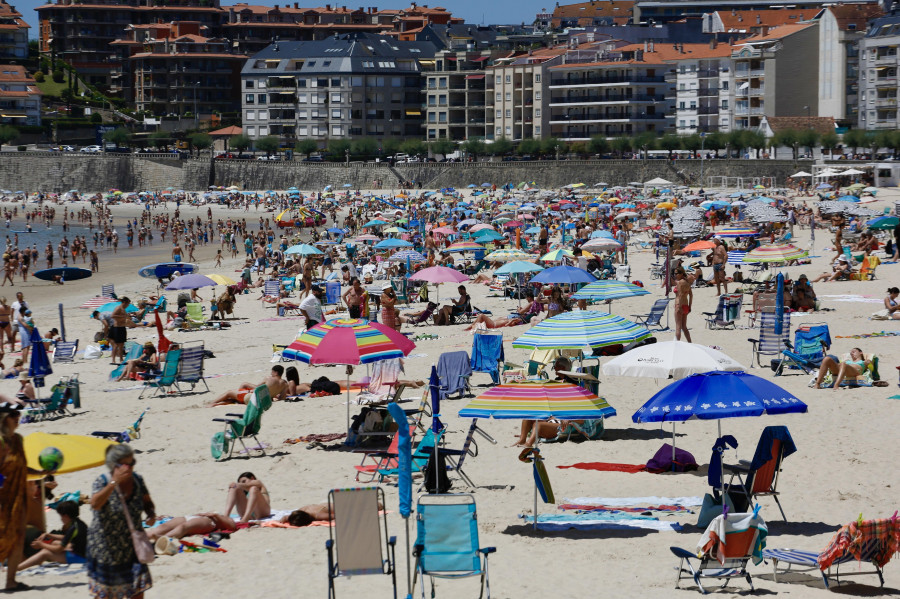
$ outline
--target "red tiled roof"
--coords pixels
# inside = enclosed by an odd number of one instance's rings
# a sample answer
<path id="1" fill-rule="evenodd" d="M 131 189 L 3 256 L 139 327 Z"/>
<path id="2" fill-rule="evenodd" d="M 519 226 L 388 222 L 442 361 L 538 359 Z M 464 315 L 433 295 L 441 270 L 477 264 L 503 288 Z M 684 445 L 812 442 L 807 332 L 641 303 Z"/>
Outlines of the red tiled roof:
<path id="1" fill-rule="evenodd" d="M 738 45 L 755 42 L 770 41 L 782 39 L 812 26 L 812 24 L 792 24 L 775 27 L 771 29 L 764 35 L 756 35 L 739 41 L 734 45 Z"/>
<path id="2" fill-rule="evenodd" d="M 810 128 L 815 130 L 820 134 L 831 133 L 835 133 L 835 120 L 831 117 L 814 117 L 796 116 L 792 117 L 784 116 L 780 117 L 770 116 L 765 116 L 766 120 L 772 131 L 776 133 L 782 130 L 792 129 L 797 130 Z"/>
<path id="3" fill-rule="evenodd" d="M 826 7 L 826 10 L 831 12 L 835 18 L 840 29 L 845 30 L 851 30 L 851 25 L 854 25 L 853 30 L 865 32 L 869 20 L 883 16 L 884 12 L 880 4 L 874 3 L 868 4 L 839 4 Z"/>
<path id="4" fill-rule="evenodd" d="M 210 136 L 231 136 L 238 135 L 242 134 L 242 128 L 238 126 L 231 126 L 210 132 Z"/>
<path id="5" fill-rule="evenodd" d="M 733 31 L 747 31 L 765 26 L 772 27 L 812 20 L 822 11 L 821 7 L 810 9 L 774 9 L 730 11 L 722 10 L 717 12 L 726 32 Z"/>

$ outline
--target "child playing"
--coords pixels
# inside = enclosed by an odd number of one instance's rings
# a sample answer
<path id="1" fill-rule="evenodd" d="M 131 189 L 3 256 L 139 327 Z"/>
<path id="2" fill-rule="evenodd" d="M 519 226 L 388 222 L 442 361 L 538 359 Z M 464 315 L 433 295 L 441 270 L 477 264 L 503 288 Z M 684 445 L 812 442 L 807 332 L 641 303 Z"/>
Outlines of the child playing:
<path id="1" fill-rule="evenodd" d="M 38 553 L 21 562 L 18 567 L 19 571 L 38 565 L 46 561 L 50 561 L 66 564 L 84 563 L 87 549 L 87 526 L 79 517 L 79 505 L 73 501 L 63 501 L 57 506 L 56 510 L 62 520 L 63 526 L 62 534 L 48 533 L 42 534 L 31 544 L 32 548 L 39 550 Z"/>
<path id="2" fill-rule="evenodd" d="M 217 252 L 215 266 L 216 268 L 220 268 L 222 266 L 222 262 L 223 258 L 221 249 L 220 248 Z"/>

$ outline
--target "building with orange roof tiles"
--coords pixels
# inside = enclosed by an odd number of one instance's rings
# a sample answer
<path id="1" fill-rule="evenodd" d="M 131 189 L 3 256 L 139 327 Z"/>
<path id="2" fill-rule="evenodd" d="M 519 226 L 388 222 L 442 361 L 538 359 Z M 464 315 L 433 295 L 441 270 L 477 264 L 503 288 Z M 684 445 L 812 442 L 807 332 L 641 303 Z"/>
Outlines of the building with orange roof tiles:
<path id="1" fill-rule="evenodd" d="M 23 66 L 4 64 L 0 66 L 0 123 L 15 125 L 41 125 L 41 115 L 40 110 L 42 93 L 37 87 L 35 80 L 28 74 Z"/>
<path id="2" fill-rule="evenodd" d="M 609 25 L 626 25 L 631 21 L 635 0 L 590 0 L 585 2 L 561 5 L 557 4 L 552 13 L 550 24 L 553 29 L 560 29 Z"/>
<path id="3" fill-rule="evenodd" d="M 745 10 L 721 10 L 703 14 L 703 33 L 725 33 L 744 34 L 748 35 L 761 33 L 763 28 L 771 28 L 783 25 L 805 22 L 813 20 L 821 14 L 824 9 L 817 7 L 811 8 L 778 8 L 774 9 L 764 8 Z"/>
<path id="4" fill-rule="evenodd" d="M 27 58 L 28 34 L 29 25 L 24 21 L 22 14 L 4 0 L 0 0 L 0 61 Z"/>

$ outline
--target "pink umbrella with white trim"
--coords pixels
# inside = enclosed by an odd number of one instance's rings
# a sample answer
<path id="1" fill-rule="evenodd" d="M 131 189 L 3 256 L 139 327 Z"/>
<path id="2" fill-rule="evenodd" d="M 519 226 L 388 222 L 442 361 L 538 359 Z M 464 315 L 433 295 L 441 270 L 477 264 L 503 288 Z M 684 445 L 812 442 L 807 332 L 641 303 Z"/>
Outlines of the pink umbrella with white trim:
<path id="1" fill-rule="evenodd" d="M 469 277 L 458 271 L 451 268 L 440 266 L 433 266 L 422 270 L 411 276 L 409 280 L 424 281 L 438 285 L 445 282 L 456 283 L 467 282 Z M 438 293 L 435 298 L 439 297 L 439 290 Z"/>

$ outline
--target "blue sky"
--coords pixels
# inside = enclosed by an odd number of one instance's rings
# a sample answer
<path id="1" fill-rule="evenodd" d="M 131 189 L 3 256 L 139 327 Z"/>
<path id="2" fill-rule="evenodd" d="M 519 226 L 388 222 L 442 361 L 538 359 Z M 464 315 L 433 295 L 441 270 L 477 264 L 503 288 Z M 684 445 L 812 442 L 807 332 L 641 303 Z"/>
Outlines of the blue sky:
<path id="1" fill-rule="evenodd" d="M 537 0 L 419 0 L 419 4 L 427 4 L 431 6 L 444 6 L 455 15 L 466 19 L 468 23 L 482 24 L 518 24 L 524 22 L 529 25 L 534 19 L 535 14 L 543 8 L 552 9 L 556 1 Z M 25 19 L 31 26 L 30 37 L 38 38 L 38 17 L 34 9 L 38 6 L 45 4 L 47 0 L 9 0 L 23 15 Z M 301 6 L 322 6 L 327 3 L 350 6 L 362 6 L 377 5 L 380 9 L 409 7 L 410 2 L 379 2 L 375 0 L 368 0 L 364 3 L 359 0 L 331 0 L 327 2 L 319 0 L 300 2 Z M 247 0 L 248 3 L 274 5 L 276 0 Z M 223 5 L 237 3 L 230 1 L 222 1 Z M 287 2 L 278 1 L 279 6 Z"/>

